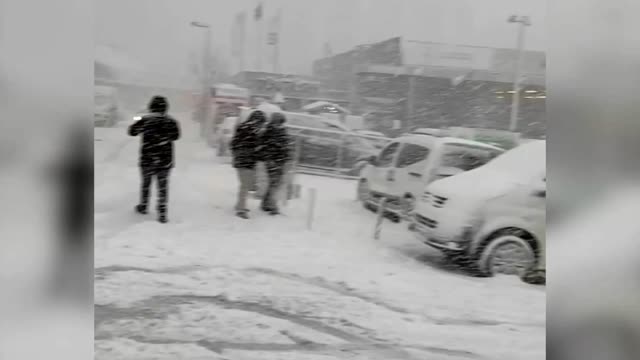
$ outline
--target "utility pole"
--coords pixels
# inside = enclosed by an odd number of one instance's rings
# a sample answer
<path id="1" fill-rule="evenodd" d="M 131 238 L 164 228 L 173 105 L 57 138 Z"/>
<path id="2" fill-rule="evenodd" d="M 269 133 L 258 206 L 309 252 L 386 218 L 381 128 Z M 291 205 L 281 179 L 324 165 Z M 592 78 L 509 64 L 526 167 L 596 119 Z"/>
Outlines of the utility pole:
<path id="1" fill-rule="evenodd" d="M 279 55 L 280 51 L 279 50 L 279 34 L 276 34 L 276 42 L 274 46 L 274 73 L 278 73 L 280 72 Z"/>
<path id="2" fill-rule="evenodd" d="M 202 68 L 202 111 L 203 117 L 200 126 L 200 135 L 206 139 L 206 131 L 208 122 L 212 120 L 210 119 L 211 95 L 211 73 L 210 54 L 211 32 L 211 28 L 209 24 L 193 21 L 190 26 L 205 29 L 205 34 L 203 47 Z"/>
<path id="3" fill-rule="evenodd" d="M 262 1 L 257 6 L 254 11 L 254 17 L 255 29 L 256 33 L 255 62 L 256 71 L 262 71 L 261 67 L 262 63 L 261 61 L 262 51 L 262 38 L 261 34 L 263 29 L 262 30 L 262 26 L 263 10 L 264 12 Z"/>
<path id="4" fill-rule="evenodd" d="M 272 59 L 272 71 L 275 73 L 279 73 L 279 34 L 276 32 L 270 32 L 268 35 L 268 45 L 273 46 Z"/>
<path id="5" fill-rule="evenodd" d="M 415 77 L 411 72 L 408 76 L 408 87 L 407 100 L 406 102 L 407 106 L 406 113 L 407 111 L 406 126 L 408 131 L 412 131 L 413 118 L 414 108 L 414 103 L 415 81 Z"/>
<path id="6" fill-rule="evenodd" d="M 407 102 L 406 100 L 407 108 L 407 114 L 406 125 L 410 132 L 414 124 L 413 120 L 415 109 L 415 87 L 416 77 L 424 74 L 423 69 L 421 68 L 413 68 L 413 67 L 406 70 L 408 74 L 408 83 Z"/>
<path id="7" fill-rule="evenodd" d="M 514 70 L 513 93 L 511 111 L 509 131 L 515 132 L 517 128 L 519 112 L 522 71 L 522 66 L 524 49 L 525 31 L 526 27 L 532 25 L 529 16 L 518 16 L 514 15 L 508 18 L 508 23 L 514 23 L 518 24 L 517 51 L 516 60 L 514 66 Z"/>

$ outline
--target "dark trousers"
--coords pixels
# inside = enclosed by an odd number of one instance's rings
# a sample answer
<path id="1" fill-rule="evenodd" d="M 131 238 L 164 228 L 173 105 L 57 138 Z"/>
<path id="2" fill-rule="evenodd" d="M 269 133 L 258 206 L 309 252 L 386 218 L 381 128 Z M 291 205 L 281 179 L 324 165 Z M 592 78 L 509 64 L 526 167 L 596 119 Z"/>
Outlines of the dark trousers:
<path id="1" fill-rule="evenodd" d="M 268 177 L 268 185 L 267 190 L 263 198 L 262 205 L 263 209 L 273 210 L 277 210 L 277 203 L 274 198 L 281 184 L 283 178 L 284 172 L 285 164 L 273 162 L 265 162 L 265 166 L 267 171 Z"/>
<path id="2" fill-rule="evenodd" d="M 141 172 L 142 179 L 140 204 L 146 209 L 148 205 L 152 179 L 156 178 L 158 191 L 157 210 L 160 215 L 166 215 L 167 211 L 168 193 L 170 168 L 142 167 Z"/>

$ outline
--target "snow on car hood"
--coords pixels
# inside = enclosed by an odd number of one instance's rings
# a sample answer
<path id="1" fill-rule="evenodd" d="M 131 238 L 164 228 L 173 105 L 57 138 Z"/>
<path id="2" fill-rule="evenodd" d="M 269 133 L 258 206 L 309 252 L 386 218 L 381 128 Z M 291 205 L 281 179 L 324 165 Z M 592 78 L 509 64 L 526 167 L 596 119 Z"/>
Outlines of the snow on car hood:
<path id="1" fill-rule="evenodd" d="M 436 181 L 427 187 L 427 191 L 439 196 L 447 197 L 466 198 L 470 200 L 487 200 L 505 194 L 515 187 L 527 182 L 523 179 L 509 173 L 497 171 L 489 168 L 480 167 L 476 169 Z"/>
<path id="2" fill-rule="evenodd" d="M 427 191 L 431 191 L 437 195 L 448 197 L 452 196 L 487 200 L 505 194 L 515 187 L 522 185 L 526 185 L 537 176 L 543 174 L 546 164 L 546 142 L 538 140 L 518 147 L 507 152 L 479 168 L 436 181 L 429 186 Z"/>

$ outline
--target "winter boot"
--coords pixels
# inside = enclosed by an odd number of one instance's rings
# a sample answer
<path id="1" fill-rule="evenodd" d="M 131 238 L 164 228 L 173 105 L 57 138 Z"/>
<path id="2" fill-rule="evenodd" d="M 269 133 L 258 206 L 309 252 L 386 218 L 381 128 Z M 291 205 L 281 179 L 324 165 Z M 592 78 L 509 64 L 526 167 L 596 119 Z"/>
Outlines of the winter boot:
<path id="1" fill-rule="evenodd" d="M 237 211 L 236 214 L 237 217 L 244 219 L 249 219 L 249 215 L 248 211 Z"/>
<path id="2" fill-rule="evenodd" d="M 277 209 L 271 209 L 269 212 L 270 215 L 274 216 L 279 215 L 281 214 L 279 210 Z"/>
<path id="3" fill-rule="evenodd" d="M 147 209 L 146 205 L 142 204 L 137 204 L 135 208 L 135 211 L 140 214 L 147 214 Z"/>
<path id="4" fill-rule="evenodd" d="M 163 224 L 168 223 L 168 219 L 166 214 L 160 214 L 158 217 L 158 221 Z"/>
<path id="5" fill-rule="evenodd" d="M 522 277 L 522 281 L 529 284 L 534 285 L 546 285 L 546 271 L 544 270 L 530 270 L 529 272 L 525 273 Z"/>

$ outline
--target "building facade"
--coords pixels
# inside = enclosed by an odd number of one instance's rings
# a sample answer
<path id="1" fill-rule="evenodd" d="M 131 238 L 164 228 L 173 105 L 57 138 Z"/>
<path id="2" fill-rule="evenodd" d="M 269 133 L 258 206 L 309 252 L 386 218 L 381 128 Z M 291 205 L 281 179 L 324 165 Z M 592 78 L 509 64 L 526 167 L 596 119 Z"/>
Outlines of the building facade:
<path id="1" fill-rule="evenodd" d="M 300 110 L 306 105 L 318 101 L 326 101 L 336 103 L 341 106 L 349 105 L 346 99 L 346 92 L 342 91 L 326 91 L 319 80 L 314 77 L 263 72 L 243 71 L 232 76 L 229 81 L 235 85 L 249 90 L 251 97 L 251 101 L 252 105 L 257 104 L 260 99 L 272 100 L 277 95 L 283 99 L 283 108 L 292 111 Z"/>
<path id="2" fill-rule="evenodd" d="M 348 52 L 318 60 L 313 64 L 314 76 L 319 79 L 324 87 L 349 92 L 349 109 L 356 114 L 366 114 L 372 129 L 389 133 L 402 132 L 419 127 L 467 126 L 500 129 L 508 129 L 513 90 L 514 65 L 518 53 L 514 50 L 467 46 L 455 46 L 431 42 L 409 41 L 397 37 L 374 44 L 358 47 Z M 524 74 L 518 130 L 527 136 L 542 137 L 546 130 L 545 56 L 543 52 L 526 51 L 523 55 L 522 73 Z M 398 122 L 393 120 L 400 120 L 400 128 L 393 128 Z"/>

